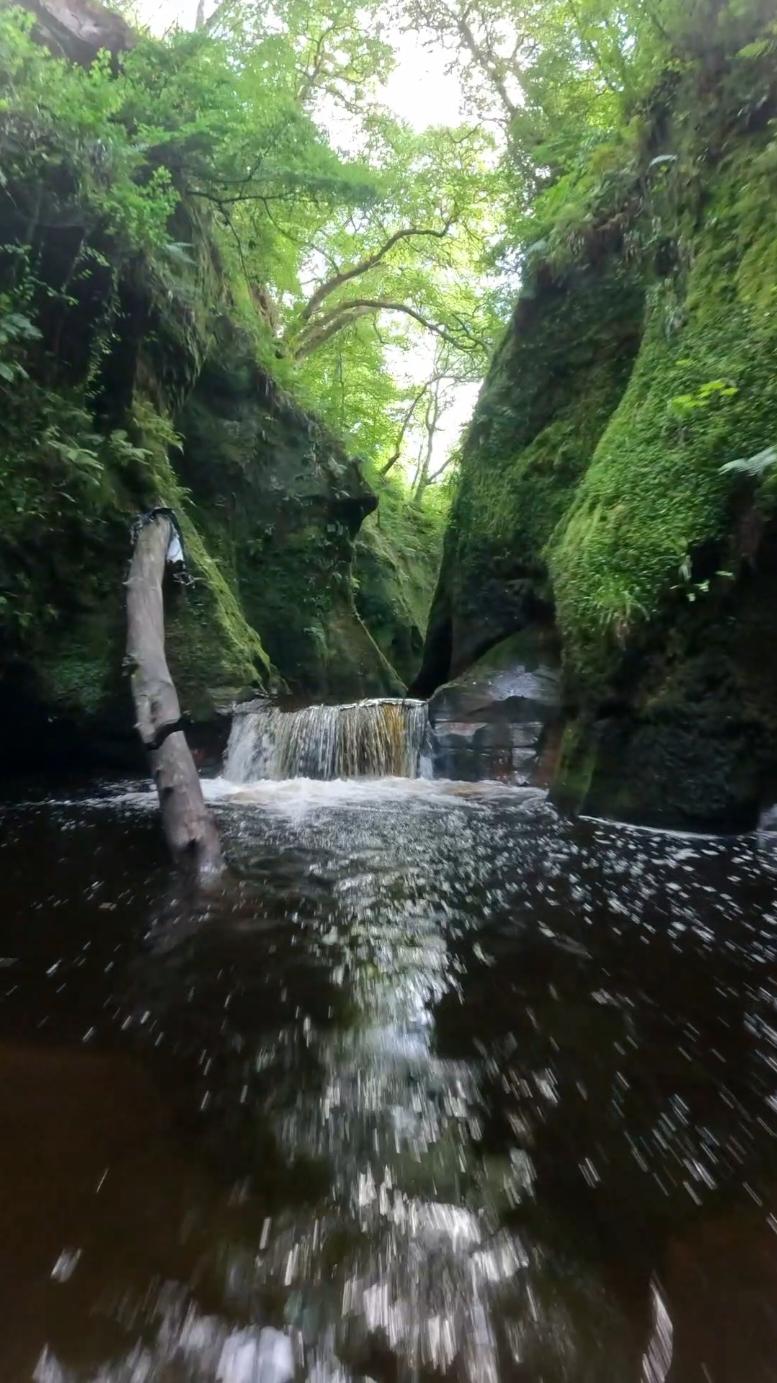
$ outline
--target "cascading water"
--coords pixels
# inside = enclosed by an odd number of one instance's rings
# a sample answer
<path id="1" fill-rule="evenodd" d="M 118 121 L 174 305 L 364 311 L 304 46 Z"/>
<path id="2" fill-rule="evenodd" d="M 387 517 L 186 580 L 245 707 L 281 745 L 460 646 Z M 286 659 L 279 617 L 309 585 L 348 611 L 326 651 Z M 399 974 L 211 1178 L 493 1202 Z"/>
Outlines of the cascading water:
<path id="1" fill-rule="evenodd" d="M 287 712 L 269 704 L 259 704 L 235 713 L 226 756 L 224 775 L 234 782 L 303 777 L 324 780 L 360 777 L 417 777 L 427 720 L 426 702 L 382 699 L 335 706 L 318 705 Z"/>

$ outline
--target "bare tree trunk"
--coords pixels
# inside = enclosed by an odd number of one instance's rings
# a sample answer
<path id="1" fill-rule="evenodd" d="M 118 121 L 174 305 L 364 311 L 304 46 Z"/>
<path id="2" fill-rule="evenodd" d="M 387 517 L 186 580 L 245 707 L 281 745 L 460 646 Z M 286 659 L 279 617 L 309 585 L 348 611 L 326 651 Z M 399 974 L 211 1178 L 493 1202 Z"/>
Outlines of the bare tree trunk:
<path id="1" fill-rule="evenodd" d="M 426 439 L 413 484 L 412 493 L 414 499 L 419 501 L 428 483 L 429 473 L 441 411 L 440 404 L 440 384 L 438 379 L 432 386 L 432 391 L 427 404 L 424 422 L 426 433 Z"/>
<path id="2" fill-rule="evenodd" d="M 167 665 L 164 636 L 163 579 L 174 524 L 164 511 L 153 513 L 138 530 L 127 585 L 127 658 L 131 671 L 131 684 L 137 719 L 137 729 L 150 758 L 151 768 L 158 792 L 164 833 L 177 865 L 193 868 L 200 875 L 217 872 L 224 866 L 216 827 L 203 799 L 200 781 L 182 728 L 178 696 Z"/>

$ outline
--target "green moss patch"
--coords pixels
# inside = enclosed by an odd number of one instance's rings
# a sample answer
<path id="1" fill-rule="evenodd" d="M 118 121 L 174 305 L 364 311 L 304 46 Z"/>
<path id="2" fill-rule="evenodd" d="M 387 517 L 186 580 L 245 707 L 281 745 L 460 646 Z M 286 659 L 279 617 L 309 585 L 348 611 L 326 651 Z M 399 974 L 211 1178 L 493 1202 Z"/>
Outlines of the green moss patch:
<path id="1" fill-rule="evenodd" d="M 603 675 L 641 627 L 658 617 L 671 590 L 684 587 L 693 596 L 693 557 L 699 546 L 724 537 L 729 523 L 730 480 L 720 472 L 724 462 L 762 450 L 777 437 L 777 321 L 768 284 L 756 290 L 753 264 L 768 265 L 774 252 L 773 210 L 776 179 L 756 173 L 764 156 L 745 143 L 726 159 L 711 179 L 701 222 L 688 248 L 689 268 L 683 282 L 661 282 L 652 289 L 644 338 L 629 384 L 582 477 L 571 507 L 549 542 L 550 567 L 570 671 L 575 678 Z"/>

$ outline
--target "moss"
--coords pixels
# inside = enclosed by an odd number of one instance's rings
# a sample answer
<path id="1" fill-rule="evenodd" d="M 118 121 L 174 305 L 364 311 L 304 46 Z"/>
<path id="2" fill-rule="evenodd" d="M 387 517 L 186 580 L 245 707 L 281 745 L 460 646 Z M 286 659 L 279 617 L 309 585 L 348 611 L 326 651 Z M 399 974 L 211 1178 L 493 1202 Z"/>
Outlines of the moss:
<path id="1" fill-rule="evenodd" d="M 221 323 L 217 345 L 179 419 L 184 443 L 179 469 L 183 481 L 198 497 L 198 520 L 209 549 L 233 587 L 250 625 L 260 630 L 269 655 L 292 691 L 331 697 L 375 694 L 400 688 L 401 683 L 367 632 L 354 607 L 351 573 L 354 538 L 365 515 L 376 503 L 360 472 L 316 421 L 303 413 L 255 363 L 251 341 L 227 323 Z"/>
<path id="2" fill-rule="evenodd" d="M 173 179 L 177 196 L 154 204 L 165 222 L 152 237 L 137 220 L 97 216 L 89 199 L 83 150 L 63 139 L 56 175 L 68 192 L 66 217 L 49 216 L 31 232 L 28 208 L 40 202 L 40 165 L 21 153 L 0 187 L 0 317 L 12 323 L 10 364 L 4 356 L 0 426 L 0 654 L 10 679 L 56 713 L 129 725 L 129 704 L 123 675 L 124 589 L 131 520 L 158 503 L 174 508 L 182 525 L 194 586 L 186 592 L 171 590 L 166 601 L 167 647 L 184 711 L 206 718 L 221 701 L 248 688 L 271 690 L 286 680 L 296 692 L 321 695 L 381 692 L 401 685 L 356 613 L 350 579 L 354 536 L 375 501 L 361 473 L 319 424 L 294 403 L 261 361 L 269 357 L 268 331 L 242 281 L 237 291 L 219 251 L 209 212 Z"/>
<path id="3" fill-rule="evenodd" d="M 605 704 L 588 703 L 567 729 L 554 792 L 563 807 L 666 825 L 729 830 L 754 826 L 762 801 L 772 801 L 777 783 L 777 649 L 773 637 L 773 613 L 777 599 L 777 527 L 774 518 L 759 525 L 758 546 L 736 581 L 714 580 L 704 598 L 691 602 L 678 593 L 670 621 L 655 622 L 638 657 L 623 660 L 617 690 Z M 732 544 L 740 540 L 740 531 L 734 529 Z"/>
<path id="4" fill-rule="evenodd" d="M 378 509 L 367 518 L 360 531 L 355 546 L 353 581 L 357 610 L 384 655 L 408 685 L 413 681 L 419 669 L 431 602 L 440 561 L 446 506 L 446 494 L 428 493 L 420 503 L 412 503 L 401 481 L 376 477 L 374 483 L 378 499 Z"/>
<path id="5" fill-rule="evenodd" d="M 271 666 L 260 639 L 243 614 L 234 590 L 207 550 L 197 527 L 197 510 L 183 490 L 168 457 L 169 425 L 143 400 L 135 410 L 134 429 L 145 454 L 132 457 L 132 470 L 121 470 L 117 457 L 107 454 L 100 489 L 85 492 L 78 507 L 66 506 L 52 489 L 46 508 L 31 507 L 5 534 L 5 557 L 26 566 L 30 578 L 23 592 L 18 576 L 9 571 L 4 579 L 10 607 L 17 615 L 14 628 L 6 621 L 7 657 L 33 669 L 36 695 L 58 712 L 84 718 L 128 708 L 122 668 L 124 645 L 124 579 L 130 551 L 129 530 L 136 513 L 158 503 L 171 506 L 180 517 L 194 586 L 188 592 L 168 592 L 166 631 L 169 660 L 185 711 L 202 717 L 232 693 L 267 682 Z M 25 459 L 28 476 L 35 473 L 36 457 Z M 39 479 L 45 486 L 46 470 L 37 457 Z M 71 509 L 64 524 L 60 506 Z"/>
<path id="6" fill-rule="evenodd" d="M 578 812 L 583 810 L 587 804 L 596 765 L 596 752 L 590 729 L 582 720 L 570 722 L 565 728 L 562 738 L 553 795 L 556 802 L 564 811 Z"/>
<path id="7" fill-rule="evenodd" d="M 772 222 L 777 176 L 775 73 L 721 57 L 714 71 L 682 70 L 648 104 L 641 146 L 597 198 L 598 178 L 589 178 L 576 224 L 561 189 L 548 239 L 531 258 L 521 299 L 482 392 L 469 432 L 419 684 L 428 692 L 510 631 L 555 617 L 563 642 L 567 711 L 572 718 L 563 745 L 555 788 L 564 805 L 666 824 L 748 826 L 777 780 L 777 722 L 774 693 L 777 671 L 770 653 L 775 599 L 777 474 L 766 473 L 748 499 L 723 464 L 765 450 L 777 440 L 777 251 Z"/>
<path id="8" fill-rule="evenodd" d="M 442 673 L 456 672 L 486 647 L 516 629 L 552 600 L 544 554 L 546 544 L 574 499 L 577 484 L 625 388 L 638 343 L 642 316 L 642 287 L 635 273 L 612 257 L 598 274 L 585 264 L 536 288 L 521 300 L 487 378 L 464 445 L 459 488 L 452 509 L 441 576 L 446 598 L 438 600 L 435 626 L 448 605 L 451 611 L 450 666 Z"/>
<path id="9" fill-rule="evenodd" d="M 620 209 L 607 204 L 608 220 L 598 228 L 588 207 L 578 236 L 568 236 L 569 206 L 560 208 L 558 229 L 567 247 L 565 263 L 535 255 L 511 326 L 494 360 L 465 443 L 461 479 L 452 515 L 444 576 L 460 643 L 490 594 L 504 605 L 501 625 L 526 617 L 525 603 L 509 601 L 509 587 L 528 581 L 534 594 L 557 602 L 574 675 L 614 662 L 638 625 L 655 618 L 688 556 L 726 530 L 730 484 L 719 471 L 723 462 L 770 444 L 777 424 L 774 309 L 777 260 L 771 214 L 777 182 L 777 145 L 771 124 L 734 132 L 713 108 L 720 93 L 698 90 L 690 78 L 674 86 L 675 111 L 665 118 L 664 136 L 678 152 L 657 174 L 644 167 L 625 178 Z M 726 152 L 710 157 L 711 128 Z"/>
<path id="10" fill-rule="evenodd" d="M 76 628 L 65 638 L 51 640 L 39 653 L 36 662 L 39 694 L 46 703 L 61 714 L 75 714 L 90 718 L 98 716 L 109 700 L 118 696 L 118 672 L 121 668 L 124 647 L 119 631 L 106 616 L 93 613 L 78 621 Z"/>
<path id="11" fill-rule="evenodd" d="M 257 631 L 249 625 L 228 575 L 210 553 L 199 531 L 198 507 L 184 489 L 170 459 L 181 446 L 168 420 L 155 411 L 146 400 L 138 399 L 134 407 L 135 426 L 146 451 L 145 495 L 148 503 L 170 506 L 179 516 L 193 587 L 168 601 L 166 632 L 168 655 L 181 700 L 189 711 L 205 712 L 210 698 L 207 688 L 221 701 L 232 693 L 268 680 L 272 668 Z"/>
<path id="12" fill-rule="evenodd" d="M 680 570 L 703 544 L 721 538 L 727 529 L 730 483 L 721 472 L 722 463 L 762 449 L 777 435 L 777 331 L 772 292 L 755 291 L 753 265 L 770 263 L 774 252 L 773 219 L 774 177 L 753 177 L 764 156 L 746 141 L 724 161 L 710 181 L 703 221 L 693 241 L 687 278 L 680 286 L 663 282 L 652 291 L 650 310 L 641 349 L 627 389 L 593 455 L 570 510 L 550 542 L 550 565 L 571 675 L 578 681 L 605 677 L 640 627 L 657 617 L 672 587 L 692 579 Z"/>

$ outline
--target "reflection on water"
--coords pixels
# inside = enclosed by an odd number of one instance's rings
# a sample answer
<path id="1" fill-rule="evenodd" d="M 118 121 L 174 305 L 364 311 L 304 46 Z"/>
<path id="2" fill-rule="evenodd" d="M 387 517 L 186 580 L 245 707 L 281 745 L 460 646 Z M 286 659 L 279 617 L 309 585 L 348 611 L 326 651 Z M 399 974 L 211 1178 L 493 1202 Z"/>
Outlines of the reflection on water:
<path id="1" fill-rule="evenodd" d="M 777 884 L 757 841 L 683 838 L 557 817 L 540 794 L 501 787 L 399 781 L 294 783 L 210 784 L 235 873 L 220 893 L 197 899 L 173 894 L 149 797 L 123 789 L 4 808 L 0 947 L 0 1379 L 60 1383 L 273 1383 L 357 1379 L 630 1383 L 760 1383 L 777 1378 Z"/>

